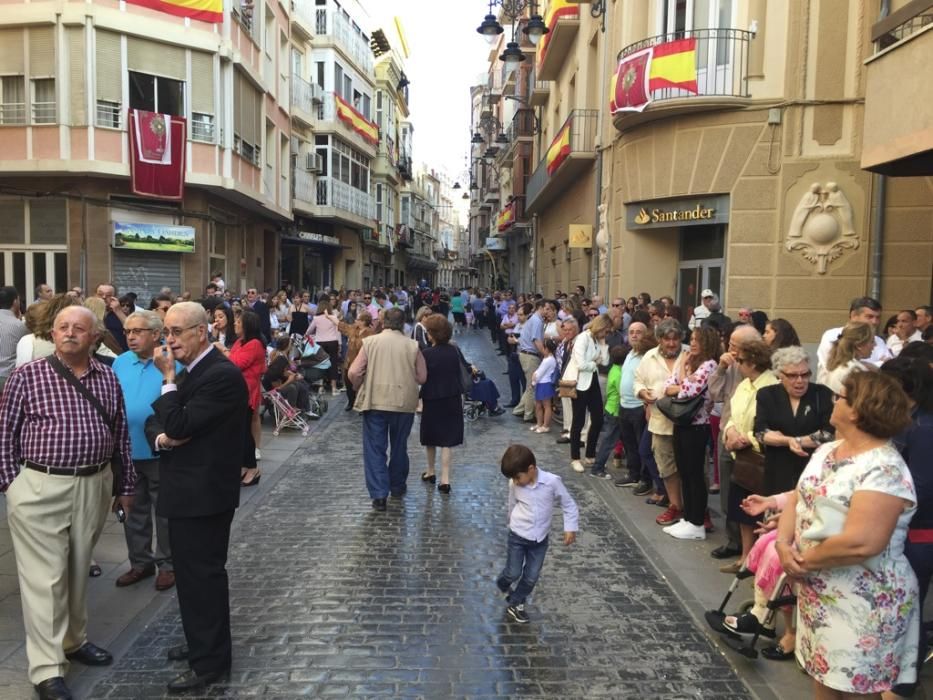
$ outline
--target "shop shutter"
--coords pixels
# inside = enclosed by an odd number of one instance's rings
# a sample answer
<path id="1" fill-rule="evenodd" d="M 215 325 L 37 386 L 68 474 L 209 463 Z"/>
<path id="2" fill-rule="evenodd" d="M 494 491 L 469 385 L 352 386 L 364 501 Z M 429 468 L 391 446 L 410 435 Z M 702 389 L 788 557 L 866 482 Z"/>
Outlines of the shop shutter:
<path id="1" fill-rule="evenodd" d="M 120 36 L 116 33 L 98 30 L 96 34 L 96 97 L 100 100 L 122 104 L 122 74 Z"/>
<path id="2" fill-rule="evenodd" d="M 122 250 L 114 249 L 112 258 L 113 270 L 112 278 L 118 289 L 120 295 L 130 292 L 138 294 L 137 305 L 147 309 L 153 296 L 157 295 L 163 287 L 168 287 L 179 293 L 181 289 L 181 254 L 155 252 Z"/>
<path id="3" fill-rule="evenodd" d="M 52 77 L 56 76 L 55 65 L 55 35 L 53 26 L 46 27 L 34 27 L 29 29 L 30 77 L 35 78 Z"/>
<path id="4" fill-rule="evenodd" d="M 68 56 L 71 91 L 70 98 L 70 125 L 87 125 L 87 108 L 85 70 L 85 45 L 83 28 L 67 28 L 66 33 L 66 40 Z"/>
<path id="5" fill-rule="evenodd" d="M 25 204 L 23 199 L 0 199 L 0 244 L 14 244 L 21 245 L 25 244 Z"/>
<path id="6" fill-rule="evenodd" d="M 214 78 L 213 55 L 207 53 L 192 51 L 191 56 L 191 87 L 192 111 L 207 114 L 214 114 Z"/>
<path id="7" fill-rule="evenodd" d="M 67 207 L 66 200 L 46 198 L 41 200 L 32 200 L 30 204 L 30 244 L 35 245 L 65 245 L 67 241 Z"/>
<path id="8" fill-rule="evenodd" d="M 24 53 L 23 30 L 20 28 L 0 29 L 0 74 L 12 74 L 19 75 L 24 74 Z"/>
<path id="9" fill-rule="evenodd" d="M 186 81 L 186 69 L 185 52 L 183 48 L 129 36 L 127 57 L 129 70 L 167 77 L 182 81 Z"/>

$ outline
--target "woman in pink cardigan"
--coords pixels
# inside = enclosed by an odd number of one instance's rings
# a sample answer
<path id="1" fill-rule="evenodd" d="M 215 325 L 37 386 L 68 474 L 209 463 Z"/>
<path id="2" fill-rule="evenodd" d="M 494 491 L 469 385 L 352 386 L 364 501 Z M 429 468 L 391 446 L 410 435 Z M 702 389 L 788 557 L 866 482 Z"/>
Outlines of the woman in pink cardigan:
<path id="1" fill-rule="evenodd" d="M 334 397 L 344 388 L 338 387 L 339 367 L 339 357 L 341 336 L 339 329 L 340 318 L 333 310 L 329 298 L 325 295 L 319 301 L 316 312 L 306 334 L 314 337 L 317 344 L 321 346 L 328 354 L 331 360 L 331 365 L 326 379 L 331 383 L 331 392 Z"/>

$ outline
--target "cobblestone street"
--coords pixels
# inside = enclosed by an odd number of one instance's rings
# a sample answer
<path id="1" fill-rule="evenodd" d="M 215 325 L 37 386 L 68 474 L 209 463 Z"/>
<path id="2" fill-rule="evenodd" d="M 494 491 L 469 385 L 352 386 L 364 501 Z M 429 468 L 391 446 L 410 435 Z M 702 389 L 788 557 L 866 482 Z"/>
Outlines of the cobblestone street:
<path id="1" fill-rule="evenodd" d="M 528 438 L 542 465 L 563 475 L 582 512 L 578 543 L 567 549 L 554 536 L 544 571 L 529 606 L 531 625 L 511 623 L 493 580 L 505 559 L 507 484 L 496 463 L 510 440 L 525 439 L 527 431 L 509 413 L 467 425 L 467 445 L 455 451 L 451 497 L 444 496 L 417 480 L 425 464 L 416 421 L 411 440 L 412 467 L 407 496 L 391 500 L 387 514 L 373 512 L 363 483 L 360 416 L 343 410 L 343 399 L 336 399 L 327 420 L 286 463 L 254 507 L 238 513 L 229 558 L 235 663 L 229 683 L 210 688 L 209 697 L 519 697 L 743 698 L 752 696 L 724 657 L 689 616 L 671 588 L 609 510 L 593 479 L 572 478 L 563 446 L 555 445 L 554 433 Z M 88 698 L 162 698 L 165 684 L 184 667 L 164 660 L 166 649 L 184 640 L 174 599 L 139 634 L 112 668 L 81 676 Z M 507 393 L 500 366 L 485 333 L 461 336 L 462 349 Z"/>

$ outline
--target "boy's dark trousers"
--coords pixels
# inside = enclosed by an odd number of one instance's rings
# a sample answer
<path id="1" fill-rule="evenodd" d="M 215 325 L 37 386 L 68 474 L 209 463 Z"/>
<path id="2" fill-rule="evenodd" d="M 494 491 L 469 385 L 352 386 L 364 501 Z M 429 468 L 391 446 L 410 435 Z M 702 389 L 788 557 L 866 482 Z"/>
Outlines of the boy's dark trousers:
<path id="1" fill-rule="evenodd" d="M 547 537 L 539 543 L 523 538 L 510 530 L 508 538 L 508 550 L 506 567 L 497 580 L 497 585 L 503 593 L 509 592 L 507 599 L 510 605 L 523 604 L 534 588 L 538 580 L 548 547 L 549 541 Z M 514 590 L 510 590 L 512 585 L 518 579 L 518 583 Z"/>

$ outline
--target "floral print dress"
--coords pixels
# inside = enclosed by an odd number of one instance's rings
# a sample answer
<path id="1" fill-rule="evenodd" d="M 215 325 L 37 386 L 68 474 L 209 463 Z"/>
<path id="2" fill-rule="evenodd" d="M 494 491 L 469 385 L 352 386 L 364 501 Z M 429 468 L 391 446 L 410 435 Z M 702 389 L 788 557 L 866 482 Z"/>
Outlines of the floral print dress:
<path id="1" fill-rule="evenodd" d="M 802 552 L 820 543 L 801 538 L 816 518 L 814 504 L 818 497 L 829 498 L 849 507 L 854 493 L 861 490 L 876 491 L 908 500 L 912 503 L 900 515 L 887 547 L 877 558 L 880 563 L 872 570 L 859 565 L 832 568 L 812 572 L 800 585 L 797 593 L 798 603 L 797 658 L 808 674 L 824 685 L 846 693 L 869 694 L 889 690 L 894 684 L 915 682 L 919 631 L 918 586 L 916 578 L 903 552 L 908 526 L 916 507 L 916 497 L 912 478 L 903 460 L 891 443 L 844 460 L 836 460 L 835 449 L 839 441 L 821 446 L 815 453 L 799 479 L 797 493 L 795 542 Z"/>

